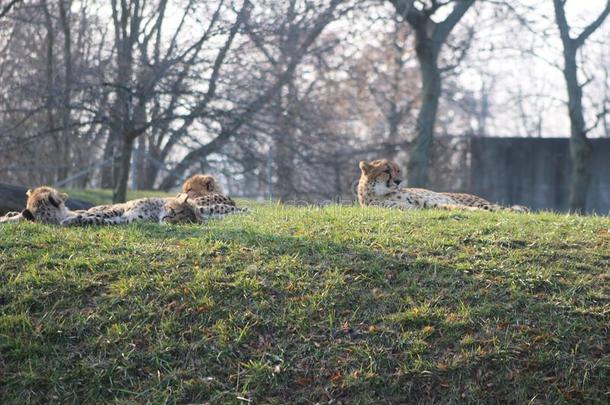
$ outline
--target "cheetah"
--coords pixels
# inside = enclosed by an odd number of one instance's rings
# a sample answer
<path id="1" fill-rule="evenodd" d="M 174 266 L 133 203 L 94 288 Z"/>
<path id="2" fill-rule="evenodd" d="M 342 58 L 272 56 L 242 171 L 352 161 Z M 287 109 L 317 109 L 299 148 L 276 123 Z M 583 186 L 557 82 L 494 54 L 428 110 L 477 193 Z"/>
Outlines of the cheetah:
<path id="1" fill-rule="evenodd" d="M 73 211 L 67 208 L 65 204 L 69 195 L 47 186 L 42 186 L 27 191 L 27 197 L 26 208 L 20 213 L 10 213 L 0 218 L 0 222 L 17 222 L 27 220 L 41 223 L 67 226 L 80 225 L 99 225 L 127 223 L 137 220 L 156 219 L 159 223 L 164 214 L 163 207 L 172 198 L 144 198 L 121 204 L 105 205 L 93 207 L 88 210 L 79 210 Z"/>
<path id="2" fill-rule="evenodd" d="M 385 159 L 380 159 L 370 162 L 362 161 L 358 164 L 362 173 L 357 187 L 358 199 L 361 206 L 374 205 L 404 209 L 437 208 L 453 210 L 454 209 L 476 211 L 484 210 L 491 211 L 504 211 L 527 212 L 528 208 L 520 206 L 505 207 L 488 201 L 480 197 L 464 193 L 439 192 L 418 188 L 401 188 L 402 181 L 399 177 L 400 169 L 395 162 Z"/>
<path id="3" fill-rule="evenodd" d="M 198 174 L 186 180 L 182 187 L 183 192 L 175 198 L 145 198 L 129 201 L 125 203 L 94 207 L 83 213 L 78 214 L 63 221 L 61 225 L 68 226 L 99 225 L 128 224 L 135 221 L 143 221 L 150 220 L 160 223 L 171 223 L 199 221 L 208 218 L 226 215 L 228 213 L 240 211 L 230 197 L 221 194 L 221 189 L 213 176 Z M 179 198 L 183 197 L 184 201 L 178 202 Z M 177 209 L 181 214 L 176 216 Z M 186 198 L 190 198 L 187 204 Z"/>
<path id="4" fill-rule="evenodd" d="M 20 213 L 11 212 L 0 218 L 0 222 L 17 222 L 27 220 L 43 223 L 67 226 L 124 224 L 141 220 L 154 220 L 160 223 L 165 215 L 164 206 L 175 198 L 144 198 L 118 204 L 96 206 L 89 209 L 72 211 L 65 206 L 65 202 L 68 198 L 68 194 L 60 192 L 51 187 L 44 186 L 28 190 L 26 208 Z"/>
<path id="5" fill-rule="evenodd" d="M 243 213 L 249 212 L 248 207 L 238 208 L 230 198 L 219 194 L 209 194 L 195 198 L 190 198 L 188 194 L 183 193 L 167 203 L 164 208 L 165 214 L 161 221 L 172 224 L 202 222 L 207 219 L 220 218 L 230 214 Z M 229 203 L 224 199 L 230 199 Z"/>
<path id="6" fill-rule="evenodd" d="M 86 211 L 77 213 L 61 221 L 61 226 L 90 226 L 127 224 L 138 221 L 154 221 L 161 224 L 165 214 L 164 206 L 174 198 L 172 197 L 163 198 L 161 197 L 152 197 L 150 198 L 142 198 L 116 204 L 105 205 L 93 207 Z"/>
<path id="7" fill-rule="evenodd" d="M 197 174 L 186 180 L 182 186 L 183 193 L 190 198 L 187 205 L 186 201 L 177 202 L 174 198 L 143 198 L 119 204 L 102 205 L 85 210 L 71 211 L 65 205 L 68 194 L 60 192 L 51 187 L 43 186 L 27 192 L 28 197 L 27 206 L 21 213 L 11 212 L 0 218 L 0 222 L 17 222 L 25 220 L 51 224 L 59 224 L 66 226 L 127 224 L 136 221 L 152 220 L 159 223 L 166 222 L 171 223 L 171 219 L 174 214 L 168 212 L 166 208 L 180 209 L 181 204 L 186 209 L 192 211 L 190 220 L 199 221 L 205 218 L 220 217 L 229 213 L 246 211 L 237 208 L 235 202 L 229 197 L 223 194 L 218 182 L 211 175 Z M 188 222 L 187 218 L 180 216 L 178 222 Z"/>
<path id="8" fill-rule="evenodd" d="M 0 218 L 0 222 L 18 222 L 27 220 L 41 223 L 58 225 L 63 221 L 85 211 L 73 211 L 67 208 L 65 204 L 68 198 L 68 194 L 60 192 L 51 187 L 46 186 L 42 186 L 34 189 L 30 189 L 26 192 L 27 198 L 26 207 L 21 213 L 11 212 Z"/>
<path id="9" fill-rule="evenodd" d="M 226 201 L 231 203 L 232 206 L 236 204 L 228 197 L 223 195 L 223 192 L 219 184 L 213 176 L 205 174 L 196 174 L 187 179 L 182 186 L 182 193 L 186 193 L 190 199 L 212 194 L 225 197 Z"/>

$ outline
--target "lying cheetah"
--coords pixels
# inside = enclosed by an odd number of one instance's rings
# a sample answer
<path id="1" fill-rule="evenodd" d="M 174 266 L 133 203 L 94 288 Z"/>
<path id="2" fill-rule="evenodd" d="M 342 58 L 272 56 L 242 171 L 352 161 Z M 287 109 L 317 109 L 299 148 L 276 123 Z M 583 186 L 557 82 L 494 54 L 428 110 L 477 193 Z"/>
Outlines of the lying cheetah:
<path id="1" fill-rule="evenodd" d="M 26 208 L 20 214 L 10 213 L 0 219 L 0 222 L 17 222 L 25 220 L 49 224 L 54 224 L 66 226 L 83 225 L 103 225 L 128 223 L 138 220 L 154 220 L 160 223 L 165 215 L 164 206 L 174 198 L 144 198 L 131 201 L 121 204 L 105 205 L 93 207 L 88 210 L 82 210 L 72 211 L 66 207 L 65 202 L 68 198 L 68 194 L 60 192 L 53 188 L 45 186 L 26 191 L 27 197 Z"/>
<path id="2" fill-rule="evenodd" d="M 226 199 L 222 202 L 229 201 L 234 205 L 236 204 L 228 197 L 223 195 L 222 189 L 213 176 L 204 174 L 197 174 L 192 176 L 183 183 L 182 188 L 182 193 L 186 193 L 191 198 L 195 198 L 207 195 L 217 195 Z"/>
<path id="3" fill-rule="evenodd" d="M 526 207 L 519 206 L 507 207 L 491 203 L 483 198 L 471 194 L 459 193 L 437 192 L 425 189 L 415 188 L 400 188 L 402 182 L 399 177 L 400 169 L 396 163 L 386 159 L 379 159 L 369 163 L 365 161 L 360 162 L 361 175 L 358 185 L 358 198 L 360 205 L 376 205 L 406 209 L 433 208 L 471 210 L 476 211 L 481 210 L 496 211 L 505 210 L 523 212 L 528 211 Z"/>
<path id="4" fill-rule="evenodd" d="M 26 208 L 20 213 L 11 212 L 0 218 L 0 222 L 17 222 L 27 220 L 49 224 L 59 224 L 66 219 L 85 211 L 71 211 L 65 205 L 68 195 L 48 186 L 43 186 L 33 189 L 29 189 L 26 193 L 27 197 Z"/>
<path id="5" fill-rule="evenodd" d="M 167 203 L 173 200 L 173 197 L 169 198 L 154 197 L 152 198 L 144 198 L 133 200 L 123 203 L 98 206 L 90 208 L 89 210 L 77 213 L 61 221 L 61 226 L 79 226 L 128 224 L 137 221 L 154 221 L 160 224 L 166 215 L 164 208 Z"/>
<path id="6" fill-rule="evenodd" d="M 163 222 L 174 224 L 183 223 L 202 222 L 207 219 L 216 218 L 221 218 L 229 214 L 244 213 L 249 211 L 247 207 L 241 208 L 237 207 L 233 201 L 228 197 L 218 194 L 210 194 L 200 197 L 194 198 L 190 198 L 188 194 L 182 193 L 174 199 L 166 204 L 164 208 L 166 213 Z"/>
<path id="7" fill-rule="evenodd" d="M 126 224 L 136 221 L 152 220 L 159 223 L 165 222 L 170 223 L 200 221 L 240 210 L 235 207 L 235 202 L 229 197 L 221 194 L 221 188 L 212 176 L 199 174 L 187 179 L 182 187 L 185 194 L 179 194 L 178 198 L 182 197 L 183 201 L 177 201 L 177 198 L 144 198 L 117 204 L 94 207 L 85 212 L 65 220 L 61 225 L 68 226 L 97 225 Z M 177 208 L 181 214 L 175 220 Z"/>
<path id="8" fill-rule="evenodd" d="M 169 216 L 164 206 L 172 202 L 175 198 L 143 198 L 119 204 L 97 206 L 87 210 L 71 211 L 64 205 L 69 195 L 60 192 L 51 187 L 43 186 L 27 192 L 28 198 L 25 211 L 18 213 L 10 213 L 0 218 L 0 222 L 17 222 L 25 220 L 51 224 L 60 224 L 66 226 L 125 224 L 135 221 L 152 220 L 158 222 L 169 222 L 163 219 Z M 200 218 L 208 213 L 210 217 L 215 217 L 217 211 L 231 211 L 230 207 L 225 210 L 221 205 L 235 206 L 234 201 L 218 192 L 220 189 L 213 177 L 206 175 L 196 175 L 187 180 L 183 186 L 195 197 L 202 197 L 201 201 L 195 199 L 188 204 L 214 205 L 209 208 L 202 207 L 198 212 Z"/>

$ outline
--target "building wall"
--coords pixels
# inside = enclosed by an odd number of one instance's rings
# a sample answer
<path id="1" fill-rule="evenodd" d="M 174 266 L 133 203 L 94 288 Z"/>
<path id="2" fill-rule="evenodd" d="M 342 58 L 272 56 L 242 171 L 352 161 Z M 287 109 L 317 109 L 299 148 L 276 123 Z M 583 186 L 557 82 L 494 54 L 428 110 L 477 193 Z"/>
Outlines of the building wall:
<path id="1" fill-rule="evenodd" d="M 569 204 L 570 161 L 569 152 L 569 139 L 565 138 L 470 138 L 470 192 L 496 202 L 509 205 L 514 204 L 522 204 L 535 209 L 547 209 L 567 212 Z M 587 200 L 587 212 L 606 214 L 610 212 L 610 139 L 592 139 L 592 179 Z"/>

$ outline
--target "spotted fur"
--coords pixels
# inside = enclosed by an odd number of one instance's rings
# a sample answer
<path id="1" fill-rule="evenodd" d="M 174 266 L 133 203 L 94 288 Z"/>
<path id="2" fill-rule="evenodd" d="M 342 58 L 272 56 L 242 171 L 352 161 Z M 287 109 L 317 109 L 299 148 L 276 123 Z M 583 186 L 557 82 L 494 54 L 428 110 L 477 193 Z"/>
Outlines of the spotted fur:
<path id="1" fill-rule="evenodd" d="M 199 174 L 187 179 L 182 187 L 183 192 L 174 198 L 143 198 L 120 204 L 105 205 L 96 207 L 67 219 L 61 225 L 68 226 L 105 225 L 120 224 L 127 224 L 137 221 L 154 221 L 160 223 L 194 222 L 214 217 L 221 217 L 231 213 L 242 212 L 231 198 L 220 193 L 220 187 L 212 176 Z"/>
<path id="2" fill-rule="evenodd" d="M 164 207 L 167 202 L 174 198 L 142 198 L 122 203 L 109 205 L 97 206 L 70 217 L 61 222 L 62 226 L 95 226 L 108 225 L 127 224 L 138 221 L 154 221 L 160 223 L 165 215 Z"/>
<path id="3" fill-rule="evenodd" d="M 145 198 L 129 201 L 125 203 L 96 206 L 87 210 L 71 211 L 64 205 L 69 195 L 60 192 L 51 187 L 43 186 L 27 192 L 28 198 L 26 209 L 20 213 L 10 213 L 0 218 L 0 222 L 17 222 L 25 220 L 68 226 L 127 224 L 136 221 L 171 222 L 163 219 L 171 217 L 166 209 L 166 205 L 174 203 L 174 209 L 181 209 L 181 204 L 173 198 Z M 185 208 L 192 211 L 189 217 L 186 210 L 179 218 L 181 222 L 195 221 L 199 218 L 221 216 L 231 213 L 245 211 L 237 208 L 235 202 L 229 197 L 222 194 L 220 186 L 212 176 L 199 174 L 187 179 L 182 187 L 185 194 L 191 199 Z"/>
<path id="4" fill-rule="evenodd" d="M 173 224 L 182 223 L 202 222 L 208 219 L 215 218 L 221 218 L 231 214 L 242 213 L 248 212 L 247 208 L 241 208 L 237 207 L 234 201 L 228 197 L 221 194 L 209 194 L 195 198 L 190 198 L 187 193 L 182 193 L 164 206 L 166 214 L 162 221 Z"/>
<path id="5" fill-rule="evenodd" d="M 43 186 L 33 189 L 29 189 L 26 194 L 27 196 L 26 208 L 20 213 L 9 213 L 3 217 L 0 217 L 0 222 L 18 222 L 27 220 L 37 222 L 49 224 L 59 224 L 64 220 L 78 214 L 81 211 L 72 211 L 67 208 L 65 203 L 68 198 L 68 195 L 48 186 Z"/>
<path id="6" fill-rule="evenodd" d="M 181 192 L 187 194 L 191 198 L 196 198 L 208 195 L 214 195 L 223 196 L 223 192 L 219 184 L 213 176 L 205 174 L 197 174 L 192 176 L 183 183 Z"/>
<path id="7" fill-rule="evenodd" d="M 506 210 L 524 212 L 527 208 L 520 206 L 506 207 L 492 203 L 480 197 L 471 194 L 461 193 L 437 192 L 419 188 L 401 188 L 400 169 L 396 163 L 386 159 L 379 159 L 369 163 L 364 161 L 360 162 L 361 175 L 358 186 L 358 200 L 361 205 L 378 205 L 388 207 L 394 207 L 402 209 L 437 208 L 446 209 L 477 210 L 499 211 Z"/>
<path id="8" fill-rule="evenodd" d="M 23 212 L 19 212 L 11 211 L 12 212 L 7 212 L 4 216 L 0 216 L 0 223 L 11 222 L 19 222 L 30 219 L 28 218 L 23 216 Z"/>

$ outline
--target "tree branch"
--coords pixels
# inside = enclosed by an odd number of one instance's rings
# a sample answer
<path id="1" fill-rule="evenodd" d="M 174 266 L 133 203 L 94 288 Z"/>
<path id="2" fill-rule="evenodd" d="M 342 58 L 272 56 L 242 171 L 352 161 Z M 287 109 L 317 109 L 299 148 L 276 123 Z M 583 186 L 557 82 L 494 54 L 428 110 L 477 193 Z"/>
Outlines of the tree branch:
<path id="1" fill-rule="evenodd" d="M 569 32 L 570 27 L 569 27 L 565 13 L 564 5 L 564 1 L 560 0 L 553 0 L 555 15 L 556 22 L 559 29 L 561 38 L 564 46 L 572 45 L 574 40 L 570 37 Z"/>
<path id="2" fill-rule="evenodd" d="M 278 77 L 277 81 L 260 96 L 256 98 L 246 106 L 246 107 L 230 125 L 223 125 L 218 136 L 208 143 L 196 149 L 190 151 L 184 158 L 161 183 L 160 188 L 166 190 L 172 187 L 180 176 L 195 162 L 218 150 L 245 124 L 271 100 L 277 93 L 290 79 L 293 75 L 296 68 L 307 51 L 321 33 L 324 28 L 332 21 L 335 10 L 343 0 L 332 0 L 329 6 L 319 17 L 305 39 L 299 46 L 282 74 Z"/>
<path id="3" fill-rule="evenodd" d="M 474 0 L 456 0 L 455 3 L 456 3 L 453 9 L 446 19 L 436 25 L 432 38 L 435 42 L 440 44 L 444 43 L 449 34 L 455 26 L 461 19 L 468 10 L 474 3 Z"/>
<path id="4" fill-rule="evenodd" d="M 22 1 L 23 0 L 11 0 L 7 5 L 3 6 L 0 10 L 0 18 L 4 17 L 12 8 L 14 6 L 18 3 Z"/>
<path id="5" fill-rule="evenodd" d="M 582 31 L 580 35 L 575 39 L 576 46 L 578 47 L 582 46 L 588 37 L 599 28 L 606 18 L 610 13 L 610 0 L 607 0 L 606 7 L 596 19 Z"/>

